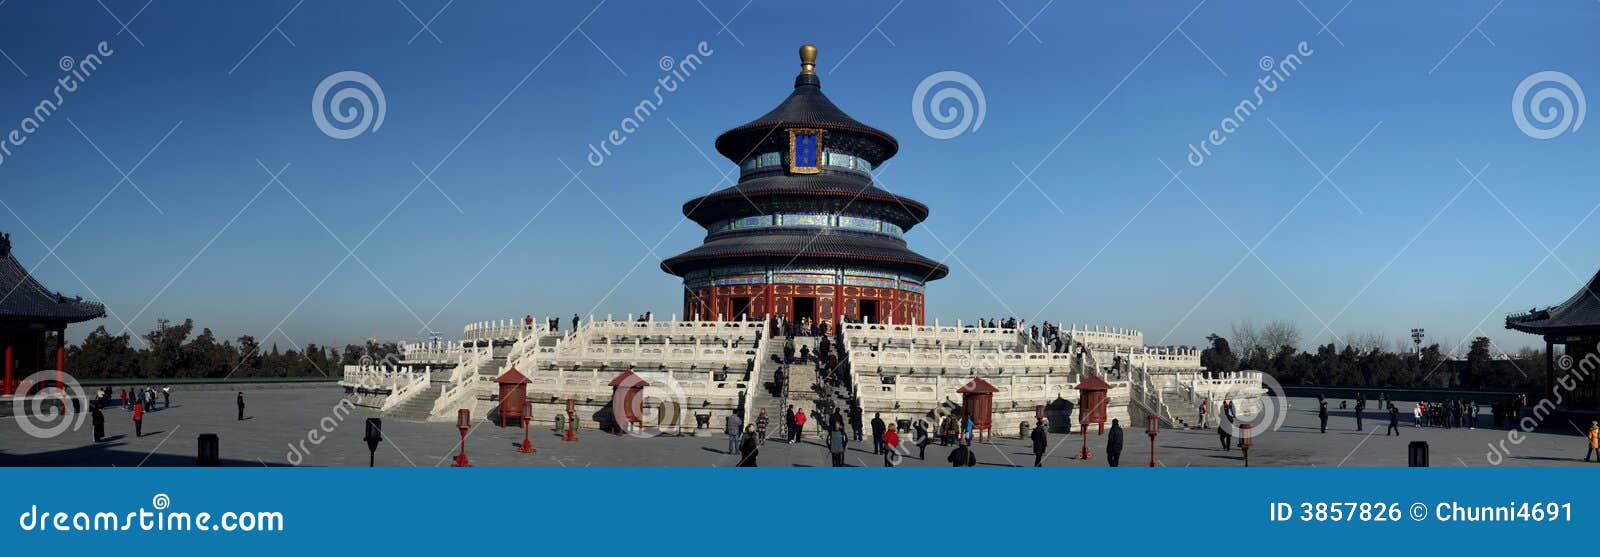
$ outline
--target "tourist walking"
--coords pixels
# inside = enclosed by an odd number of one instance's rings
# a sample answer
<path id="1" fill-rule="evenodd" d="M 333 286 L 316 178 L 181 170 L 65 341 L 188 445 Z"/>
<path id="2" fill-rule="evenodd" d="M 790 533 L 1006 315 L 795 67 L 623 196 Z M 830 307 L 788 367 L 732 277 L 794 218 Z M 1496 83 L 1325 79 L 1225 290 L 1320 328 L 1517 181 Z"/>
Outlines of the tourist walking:
<path id="1" fill-rule="evenodd" d="M 1232 435 L 1229 429 L 1231 423 L 1221 422 L 1218 426 L 1217 431 L 1222 448 L 1226 452 L 1231 452 Z"/>
<path id="2" fill-rule="evenodd" d="M 142 405 L 135 405 L 133 411 L 133 416 L 132 416 L 135 427 L 136 437 L 142 437 L 142 423 L 144 415 L 144 410 Z"/>
<path id="3" fill-rule="evenodd" d="M 739 447 L 740 458 L 737 467 L 757 467 L 758 443 L 753 426 L 746 426 L 744 438 Z"/>
<path id="4" fill-rule="evenodd" d="M 844 467 L 844 456 L 846 448 L 847 439 L 847 435 L 842 426 L 835 426 L 829 430 L 828 437 L 828 448 L 831 459 L 831 465 L 834 467 Z"/>
<path id="5" fill-rule="evenodd" d="M 927 423 L 920 419 L 914 423 L 914 441 L 919 449 L 919 460 L 926 460 L 925 455 L 926 447 L 931 443 L 930 434 Z"/>
<path id="6" fill-rule="evenodd" d="M 1324 400 L 1319 404 L 1318 417 L 1320 425 L 1320 432 L 1325 434 L 1329 418 L 1329 414 L 1326 401 Z"/>
<path id="7" fill-rule="evenodd" d="M 245 410 L 246 406 L 244 397 L 241 390 L 237 395 L 236 401 L 237 405 L 237 421 L 243 421 L 245 418 Z"/>
<path id="8" fill-rule="evenodd" d="M 1124 432 L 1118 419 L 1113 419 L 1111 429 L 1107 439 L 1106 452 L 1108 463 L 1110 467 L 1118 467 L 1120 463 L 1120 455 L 1123 449 L 1124 437 Z"/>
<path id="9" fill-rule="evenodd" d="M 1414 408 L 1414 427 L 1422 427 L 1422 423 L 1424 404 L 1423 402 L 1418 402 Z"/>
<path id="10" fill-rule="evenodd" d="M 887 448 L 885 442 L 886 425 L 881 417 L 881 413 L 875 413 L 874 418 L 870 421 L 873 443 L 873 454 L 880 454 L 886 452 Z"/>
<path id="11" fill-rule="evenodd" d="M 1386 432 L 1386 436 L 1393 435 L 1398 436 L 1400 435 L 1398 425 L 1398 409 L 1391 403 L 1388 408 L 1389 418 L 1389 423 Z"/>
<path id="12" fill-rule="evenodd" d="M 104 438 L 105 420 L 104 415 L 99 404 L 91 404 L 91 412 L 93 435 L 94 442 L 98 443 Z"/>
<path id="13" fill-rule="evenodd" d="M 852 404 L 848 410 L 849 422 L 853 435 L 853 441 L 863 441 L 863 430 L 862 409 L 858 406 Z"/>
<path id="14" fill-rule="evenodd" d="M 1035 467 L 1042 467 L 1042 460 L 1047 451 L 1048 437 L 1042 419 L 1037 419 L 1036 424 L 1031 434 L 1032 447 L 1035 458 Z"/>
<path id="15" fill-rule="evenodd" d="M 804 426 L 807 420 L 807 416 L 803 410 L 796 410 L 793 415 L 794 416 L 795 424 L 794 436 L 790 444 L 801 442 L 803 439 Z"/>
<path id="16" fill-rule="evenodd" d="M 1588 450 L 1584 459 L 1587 463 L 1592 455 L 1596 457 L 1596 462 L 1600 462 L 1600 421 L 1592 421 L 1591 426 L 1587 432 L 1587 436 Z"/>
<path id="17" fill-rule="evenodd" d="M 892 428 L 886 431 L 883 436 L 885 445 L 885 449 L 883 453 L 885 467 L 894 467 L 895 461 L 898 457 L 899 436 L 896 430 Z"/>
<path id="18" fill-rule="evenodd" d="M 572 317 L 572 331 L 576 333 L 579 329 L 580 321 L 579 315 L 575 313 Z"/>
<path id="19" fill-rule="evenodd" d="M 163 400 L 163 405 L 162 409 L 165 410 L 170 408 L 170 399 L 171 391 L 170 386 L 163 386 L 161 389 Z"/>
<path id="20" fill-rule="evenodd" d="M 761 409 L 758 415 L 755 431 L 758 444 L 764 445 L 767 435 L 769 424 L 769 418 L 766 413 L 765 409 Z"/>
<path id="21" fill-rule="evenodd" d="M 1355 405 L 1356 431 L 1363 431 L 1363 414 L 1365 407 L 1365 401 L 1358 392 L 1358 396 Z"/>
<path id="22" fill-rule="evenodd" d="M 741 434 L 744 428 L 741 417 L 735 412 L 730 414 L 726 419 L 725 431 L 728 436 L 728 447 L 727 454 L 733 454 L 738 450 Z"/>

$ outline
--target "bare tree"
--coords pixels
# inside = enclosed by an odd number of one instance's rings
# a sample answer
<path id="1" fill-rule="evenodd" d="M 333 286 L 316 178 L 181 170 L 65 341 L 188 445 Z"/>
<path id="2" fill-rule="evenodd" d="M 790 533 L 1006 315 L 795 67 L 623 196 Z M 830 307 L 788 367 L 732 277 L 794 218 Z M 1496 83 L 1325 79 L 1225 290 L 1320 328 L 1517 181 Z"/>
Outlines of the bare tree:
<path id="1" fill-rule="evenodd" d="M 1250 359 L 1261 345 L 1261 338 L 1252 321 L 1247 319 L 1241 322 L 1236 322 L 1231 325 L 1231 340 L 1233 349 L 1238 355 L 1241 362 Z"/>
<path id="2" fill-rule="evenodd" d="M 1301 333 L 1298 327 L 1294 322 L 1285 320 L 1274 320 L 1266 324 L 1261 328 L 1260 337 L 1260 346 L 1268 351 L 1267 354 L 1272 357 L 1276 357 L 1283 348 L 1298 349 L 1301 341 Z"/>
<path id="3" fill-rule="evenodd" d="M 1362 354 L 1367 354 L 1383 350 L 1387 342 L 1384 336 L 1378 332 L 1365 332 L 1363 333 L 1351 333 L 1346 335 L 1346 339 L 1349 345 Z M 1402 353 L 1409 351 L 1409 348 L 1398 352 Z"/>

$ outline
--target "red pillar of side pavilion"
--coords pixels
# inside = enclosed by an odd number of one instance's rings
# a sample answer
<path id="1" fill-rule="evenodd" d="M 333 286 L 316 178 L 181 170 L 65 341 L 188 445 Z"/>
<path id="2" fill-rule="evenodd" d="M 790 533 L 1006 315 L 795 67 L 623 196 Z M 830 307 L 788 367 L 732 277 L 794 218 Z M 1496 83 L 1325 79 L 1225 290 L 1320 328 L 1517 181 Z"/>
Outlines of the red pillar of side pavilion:
<path id="1" fill-rule="evenodd" d="M 64 383 L 65 351 L 65 327 L 63 326 L 57 333 L 56 370 L 57 388 L 61 390 L 65 396 L 72 396 L 66 392 L 67 390 Z M 64 414 L 69 411 L 71 407 L 70 403 L 62 405 Z"/>
<path id="2" fill-rule="evenodd" d="M 14 378 L 14 333 L 5 333 L 4 364 L 4 382 L 0 386 L 0 394 L 10 395 L 14 393 L 15 389 Z"/>

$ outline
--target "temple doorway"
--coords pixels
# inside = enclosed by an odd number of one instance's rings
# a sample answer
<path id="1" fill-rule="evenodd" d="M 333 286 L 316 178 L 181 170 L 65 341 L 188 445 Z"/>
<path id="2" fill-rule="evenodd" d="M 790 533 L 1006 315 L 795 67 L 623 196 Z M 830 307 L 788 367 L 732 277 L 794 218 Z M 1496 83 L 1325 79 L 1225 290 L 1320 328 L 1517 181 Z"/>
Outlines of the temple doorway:
<path id="1" fill-rule="evenodd" d="M 794 310 L 793 317 L 796 322 L 803 320 L 809 320 L 816 323 L 815 307 L 816 308 L 816 297 L 794 297 L 793 302 Z"/>
<path id="2" fill-rule="evenodd" d="M 737 320 L 748 317 L 750 306 L 752 298 L 748 297 L 736 297 L 731 300 L 731 308 L 730 319 Z"/>
<path id="3" fill-rule="evenodd" d="M 866 323 L 880 323 L 879 310 L 879 300 L 872 300 L 864 299 L 860 301 L 860 309 L 859 316 L 862 321 Z"/>

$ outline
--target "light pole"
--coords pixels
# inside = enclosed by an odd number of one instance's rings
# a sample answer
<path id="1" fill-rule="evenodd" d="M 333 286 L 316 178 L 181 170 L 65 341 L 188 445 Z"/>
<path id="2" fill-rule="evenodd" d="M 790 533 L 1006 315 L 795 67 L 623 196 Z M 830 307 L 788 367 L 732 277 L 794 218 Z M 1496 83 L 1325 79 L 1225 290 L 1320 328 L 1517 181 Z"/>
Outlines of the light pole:
<path id="1" fill-rule="evenodd" d="M 465 439 L 471 427 L 470 410 L 463 408 L 458 410 L 457 421 L 457 427 L 460 433 L 461 438 L 460 451 L 451 467 L 469 467 L 470 465 L 465 449 Z"/>
<path id="2" fill-rule="evenodd" d="M 524 429 L 524 439 L 517 452 L 528 454 L 534 454 L 536 450 L 531 443 L 529 435 L 529 431 L 532 419 L 532 402 L 527 400 L 522 418 Z"/>
<path id="3" fill-rule="evenodd" d="M 1149 467 L 1157 467 L 1157 461 L 1154 454 L 1155 450 L 1155 441 L 1159 431 L 1159 418 L 1154 414 L 1147 415 L 1147 428 L 1146 432 L 1150 440 L 1150 454 Z"/>
<path id="4" fill-rule="evenodd" d="M 1411 337 L 1413 340 L 1416 347 L 1416 353 L 1420 362 L 1421 359 L 1421 345 L 1425 336 L 1423 328 L 1413 328 L 1411 331 Z"/>

